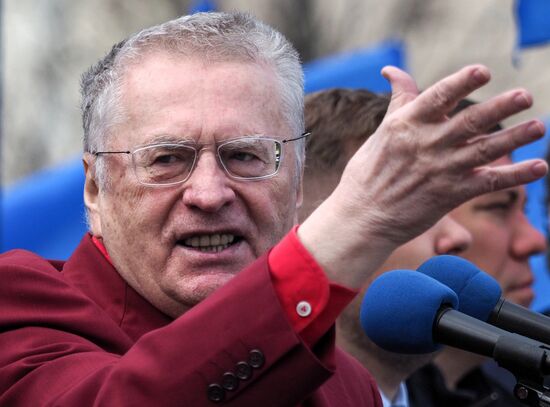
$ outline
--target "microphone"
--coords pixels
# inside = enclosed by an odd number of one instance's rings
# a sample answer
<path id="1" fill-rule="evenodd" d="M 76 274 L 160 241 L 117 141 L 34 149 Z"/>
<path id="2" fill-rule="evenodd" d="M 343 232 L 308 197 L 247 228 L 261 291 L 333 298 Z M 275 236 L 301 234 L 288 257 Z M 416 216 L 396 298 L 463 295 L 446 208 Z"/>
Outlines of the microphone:
<path id="1" fill-rule="evenodd" d="M 360 311 L 360 320 L 363 328 L 369 338 L 380 347 L 392 352 L 413 354 L 422 353 L 429 353 L 441 348 L 433 339 L 432 332 L 438 310 L 445 307 L 458 308 L 458 296 L 448 287 L 420 273 L 408 270 L 395 270 L 380 275 L 368 288 L 364 297 Z"/>
<path id="2" fill-rule="evenodd" d="M 375 280 L 368 289 L 363 300 L 360 313 L 361 323 L 365 332 L 374 343 L 389 351 L 400 353 L 424 353 L 436 351 L 441 343 L 495 359 L 499 365 L 518 375 L 538 380 L 543 375 L 550 374 L 550 363 L 547 352 L 550 348 L 539 342 L 495 327 L 456 310 L 458 303 L 456 294 L 443 284 L 421 273 L 408 270 L 396 270 L 384 274 Z"/>
<path id="3" fill-rule="evenodd" d="M 429 259 L 419 267 L 418 271 L 435 279 L 452 289 L 457 294 L 459 301 L 458 310 L 466 314 L 511 332 L 517 333 L 550 345 L 550 318 L 542 314 L 532 311 L 527 308 L 508 301 L 501 297 L 501 289 L 495 280 L 472 263 L 462 258 L 448 255 L 441 255 Z"/>

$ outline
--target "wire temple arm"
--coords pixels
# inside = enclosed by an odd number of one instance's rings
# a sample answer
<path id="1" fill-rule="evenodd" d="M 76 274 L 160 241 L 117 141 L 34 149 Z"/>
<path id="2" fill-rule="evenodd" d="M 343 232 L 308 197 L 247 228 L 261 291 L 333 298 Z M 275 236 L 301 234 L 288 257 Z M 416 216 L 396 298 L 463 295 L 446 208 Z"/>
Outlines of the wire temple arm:
<path id="1" fill-rule="evenodd" d="M 295 138 L 287 139 L 282 140 L 282 143 L 285 143 L 298 140 L 304 138 L 305 138 L 311 135 L 311 132 L 305 132 L 300 135 L 300 136 Z"/>
<path id="2" fill-rule="evenodd" d="M 131 154 L 131 152 L 129 151 L 92 151 L 91 154 L 97 156 L 105 154 Z"/>

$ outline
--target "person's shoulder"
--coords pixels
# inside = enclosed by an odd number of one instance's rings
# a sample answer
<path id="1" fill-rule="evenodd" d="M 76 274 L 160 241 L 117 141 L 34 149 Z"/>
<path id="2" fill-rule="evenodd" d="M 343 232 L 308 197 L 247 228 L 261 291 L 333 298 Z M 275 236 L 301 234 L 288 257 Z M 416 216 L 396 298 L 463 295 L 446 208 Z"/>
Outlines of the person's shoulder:
<path id="1" fill-rule="evenodd" d="M 54 261 L 48 260 L 38 254 L 25 250 L 17 249 L 0 254 L 0 282 L 0 296 L 3 303 L 9 301 L 21 301 L 25 298 L 30 297 L 29 293 L 35 294 L 36 290 L 43 291 L 59 286 L 66 286 L 65 278 L 61 272 L 64 263 L 60 261 Z"/>
<path id="2" fill-rule="evenodd" d="M 0 254 L 0 272 L 6 272 L 17 269 L 25 270 L 29 271 L 33 270 L 38 271 L 45 271 L 49 272 L 54 271 L 60 271 L 61 268 L 64 262 L 56 260 L 48 260 L 35 253 L 21 249 L 15 249 L 4 253 Z"/>

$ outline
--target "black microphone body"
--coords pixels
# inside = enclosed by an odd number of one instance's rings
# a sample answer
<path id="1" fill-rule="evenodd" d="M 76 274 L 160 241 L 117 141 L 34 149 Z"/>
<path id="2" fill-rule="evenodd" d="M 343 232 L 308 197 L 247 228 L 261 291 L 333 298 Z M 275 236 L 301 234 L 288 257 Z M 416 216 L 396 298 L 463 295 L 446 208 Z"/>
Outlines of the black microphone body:
<path id="1" fill-rule="evenodd" d="M 438 314 L 434 323 L 433 334 L 434 340 L 440 343 L 492 358 L 502 367 L 511 371 L 514 375 L 539 380 L 541 376 L 550 375 L 550 347 L 540 342 L 493 326 L 450 308 L 443 308 Z"/>
<path id="2" fill-rule="evenodd" d="M 550 345 L 550 318 L 542 314 L 533 311 L 520 305 L 507 301 L 503 298 L 500 298 L 490 315 L 487 322 L 508 331 L 517 333 Z"/>

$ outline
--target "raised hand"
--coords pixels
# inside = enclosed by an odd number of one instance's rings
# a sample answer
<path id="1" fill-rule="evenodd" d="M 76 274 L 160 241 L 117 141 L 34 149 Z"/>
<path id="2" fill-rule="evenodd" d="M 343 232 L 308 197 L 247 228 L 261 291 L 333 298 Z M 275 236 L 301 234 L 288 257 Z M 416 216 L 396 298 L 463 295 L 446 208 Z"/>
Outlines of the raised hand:
<path id="1" fill-rule="evenodd" d="M 299 231 L 300 238 L 332 278 L 349 285 L 360 286 L 394 248 L 423 232 L 453 208 L 474 197 L 489 192 L 529 182 L 541 177 L 547 172 L 547 164 L 542 160 L 533 160 L 505 166 L 487 166 L 499 157 L 509 154 L 516 148 L 540 138 L 544 133 L 544 125 L 538 120 L 528 121 L 492 134 L 485 133 L 500 121 L 530 107 L 532 103 L 531 95 L 523 89 L 512 90 L 468 108 L 451 118 L 447 116 L 460 100 L 489 81 L 490 73 L 486 67 L 473 64 L 440 81 L 422 93 L 418 92 L 415 82 L 408 74 L 394 67 L 386 67 L 382 72 L 392 85 L 392 98 L 386 117 L 374 135 L 370 137 L 351 159 L 336 190 L 304 223 Z"/>

